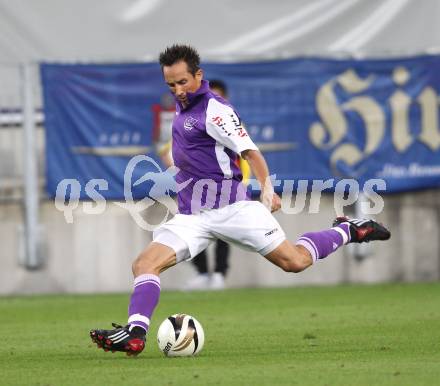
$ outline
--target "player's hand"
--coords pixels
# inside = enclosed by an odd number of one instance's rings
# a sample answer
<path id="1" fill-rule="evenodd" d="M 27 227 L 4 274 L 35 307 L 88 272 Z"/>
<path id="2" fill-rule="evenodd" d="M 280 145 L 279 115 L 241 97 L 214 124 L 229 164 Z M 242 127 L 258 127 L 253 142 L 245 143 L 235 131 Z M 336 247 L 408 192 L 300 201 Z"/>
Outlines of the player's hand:
<path id="1" fill-rule="evenodd" d="M 274 189 L 264 189 L 261 194 L 260 199 L 264 206 L 265 205 L 271 212 L 275 212 L 281 208 L 281 200 L 279 196 L 272 190 Z"/>

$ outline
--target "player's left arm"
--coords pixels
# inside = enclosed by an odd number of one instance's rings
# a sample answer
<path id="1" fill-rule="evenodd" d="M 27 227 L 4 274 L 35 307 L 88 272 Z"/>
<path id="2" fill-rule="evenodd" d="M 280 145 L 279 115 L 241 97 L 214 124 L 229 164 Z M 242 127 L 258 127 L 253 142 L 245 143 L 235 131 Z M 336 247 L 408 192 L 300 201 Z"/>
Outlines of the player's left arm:
<path id="1" fill-rule="evenodd" d="M 269 170 L 266 162 L 263 156 L 260 151 L 256 150 L 246 150 L 241 153 L 242 157 L 248 162 L 253 174 L 260 183 L 261 191 L 260 199 L 263 204 L 269 209 L 273 212 L 281 208 L 281 199 L 275 192 L 269 176 Z"/>
<path id="2" fill-rule="evenodd" d="M 209 100 L 206 112 L 206 132 L 219 143 L 238 154 L 245 150 L 251 149 L 258 150 L 257 146 L 252 141 L 243 125 L 239 116 L 232 108 L 232 107 L 222 103 L 213 98 Z"/>
<path id="3" fill-rule="evenodd" d="M 281 201 L 278 195 L 274 191 L 272 184 L 269 177 L 269 173 L 266 161 L 248 134 L 243 126 L 240 118 L 232 108 L 212 98 L 207 106 L 206 125 L 207 133 L 217 141 L 241 156 L 248 162 L 253 174 L 260 183 L 261 191 L 260 199 L 265 206 L 273 212 L 277 210 L 281 207 Z"/>

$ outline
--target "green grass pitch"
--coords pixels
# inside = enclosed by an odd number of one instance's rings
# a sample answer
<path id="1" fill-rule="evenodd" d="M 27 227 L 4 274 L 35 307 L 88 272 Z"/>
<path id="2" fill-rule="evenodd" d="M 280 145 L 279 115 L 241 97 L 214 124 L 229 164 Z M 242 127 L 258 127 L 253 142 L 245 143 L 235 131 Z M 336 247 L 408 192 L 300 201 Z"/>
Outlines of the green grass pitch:
<path id="1" fill-rule="evenodd" d="M 121 353 L 106 353 L 91 343 L 88 334 L 90 328 L 110 327 L 112 321 L 125 323 L 128 294 L 109 295 L 10 297 L 0 298 L 0 385 L 78 386 L 95 385 L 302 385 L 408 385 L 415 386 L 440 384 L 440 283 L 423 284 L 229 290 L 223 292 L 197 293 L 163 292 L 159 306 L 154 316 L 146 349 L 138 358 L 130 358 Z M 206 336 L 205 346 L 199 357 L 191 358 L 166 358 L 158 349 L 155 337 L 159 323 L 168 315 L 180 312 L 192 314 L 203 324 Z"/>

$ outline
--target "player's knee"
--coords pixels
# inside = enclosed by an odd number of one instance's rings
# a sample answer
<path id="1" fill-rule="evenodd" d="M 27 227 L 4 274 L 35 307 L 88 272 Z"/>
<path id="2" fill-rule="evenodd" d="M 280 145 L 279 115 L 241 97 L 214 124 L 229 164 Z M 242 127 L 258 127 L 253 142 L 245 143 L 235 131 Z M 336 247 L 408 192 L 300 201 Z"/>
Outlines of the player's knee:
<path id="1" fill-rule="evenodd" d="M 299 253 L 294 253 L 284 257 L 281 261 L 280 267 L 286 272 L 294 273 L 298 273 L 303 271 L 307 268 L 312 264 L 312 260 L 310 256 Z"/>
<path id="2" fill-rule="evenodd" d="M 154 264 L 154 260 L 153 262 L 146 253 L 142 253 L 133 261 L 132 266 L 132 270 L 133 274 L 135 277 L 141 274 L 150 273 L 156 273 L 157 269 Z"/>
<path id="3" fill-rule="evenodd" d="M 288 260 L 290 261 L 286 261 L 282 268 L 285 272 L 294 273 L 298 273 L 302 271 L 306 268 L 304 265 L 300 264 L 296 261 L 292 259 Z"/>
<path id="4" fill-rule="evenodd" d="M 289 272 L 296 273 L 301 271 L 302 270 L 290 256 L 283 256 L 279 258 L 278 258 L 276 262 L 276 265 L 281 268 L 284 272 Z"/>
<path id="5" fill-rule="evenodd" d="M 142 266 L 142 261 L 140 260 L 140 256 L 139 256 L 133 261 L 132 266 L 132 272 L 135 277 L 136 277 L 139 271 L 141 270 Z"/>

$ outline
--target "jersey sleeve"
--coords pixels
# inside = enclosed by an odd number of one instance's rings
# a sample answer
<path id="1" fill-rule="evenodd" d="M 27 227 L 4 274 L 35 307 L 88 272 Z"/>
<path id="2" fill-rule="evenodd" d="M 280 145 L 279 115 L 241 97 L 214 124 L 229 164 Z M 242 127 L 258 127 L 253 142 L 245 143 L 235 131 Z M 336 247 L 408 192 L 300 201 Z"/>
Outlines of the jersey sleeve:
<path id="1" fill-rule="evenodd" d="M 208 106 L 206 112 L 206 128 L 207 134 L 226 147 L 238 154 L 246 150 L 259 150 L 251 139 L 243 126 L 240 118 L 231 107 L 220 102 L 213 98 L 208 101 Z"/>

